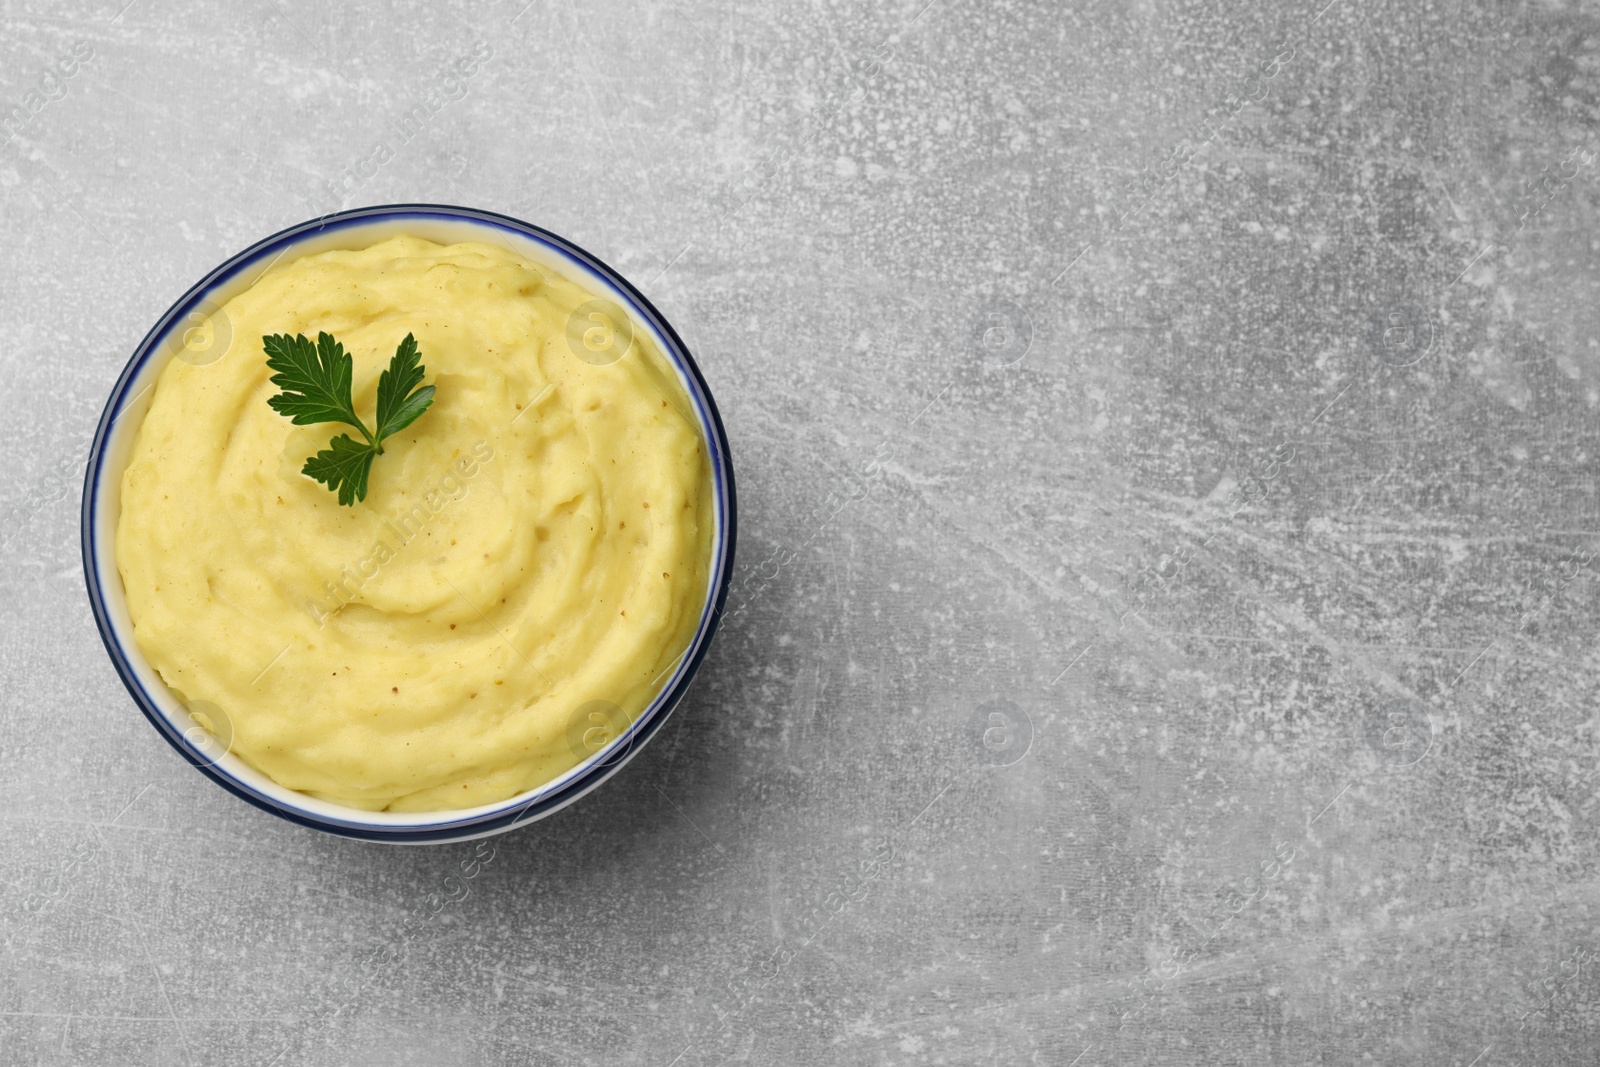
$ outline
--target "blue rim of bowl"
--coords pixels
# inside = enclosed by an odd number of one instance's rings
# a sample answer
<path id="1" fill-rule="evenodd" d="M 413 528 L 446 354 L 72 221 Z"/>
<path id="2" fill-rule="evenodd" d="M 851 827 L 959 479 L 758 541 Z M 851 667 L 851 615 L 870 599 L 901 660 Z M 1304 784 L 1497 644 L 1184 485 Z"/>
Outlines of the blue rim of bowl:
<path id="1" fill-rule="evenodd" d="M 181 756 L 219 786 L 255 807 L 296 824 L 351 838 L 396 843 L 450 842 L 485 836 L 543 816 L 576 800 L 605 781 L 644 746 L 676 707 L 698 670 L 722 616 L 731 582 L 737 526 L 734 475 L 724 427 L 711 392 L 684 342 L 656 307 L 615 269 L 581 247 L 541 227 L 499 213 L 450 205 L 412 203 L 365 207 L 333 213 L 289 227 L 250 246 L 208 273 L 168 309 L 141 341 L 113 387 L 95 433 L 86 470 L 81 515 L 81 546 L 91 610 L 102 640 L 122 682 L 146 718 Z M 682 657 L 672 677 L 627 732 L 576 769 L 581 770 L 544 795 L 549 782 L 474 817 L 416 827 L 378 825 L 291 809 L 217 768 L 172 725 L 140 683 L 107 612 L 95 564 L 95 516 L 104 449 L 131 382 L 165 340 L 171 328 L 201 302 L 212 289 L 274 253 L 282 253 L 303 238 L 371 221 L 407 217 L 474 223 L 513 232 L 602 277 L 624 297 L 630 311 L 649 323 L 666 343 L 664 355 L 694 382 L 689 396 L 707 432 L 713 484 L 724 514 L 720 537 L 713 545 L 715 595 L 707 598 L 688 656 Z"/>

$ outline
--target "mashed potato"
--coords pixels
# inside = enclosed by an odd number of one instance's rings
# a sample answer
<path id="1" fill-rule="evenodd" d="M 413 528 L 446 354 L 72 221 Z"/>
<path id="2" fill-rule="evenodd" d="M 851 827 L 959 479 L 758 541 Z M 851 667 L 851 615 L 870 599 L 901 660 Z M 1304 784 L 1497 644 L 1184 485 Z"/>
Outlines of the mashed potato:
<path id="1" fill-rule="evenodd" d="M 504 800 L 569 770 L 648 705 L 693 637 L 706 599 L 713 515 L 707 446 L 678 379 L 647 336 L 616 334 L 584 308 L 594 294 L 501 248 L 398 237 L 362 250 L 325 252 L 277 267 L 223 306 L 206 328 L 232 337 L 222 357 L 202 366 L 176 358 L 162 371 L 124 476 L 116 553 L 138 645 L 169 686 L 191 707 L 221 709 L 234 753 L 281 785 L 355 808 L 415 811 L 454 809 Z M 306 459 L 348 428 L 327 424 L 297 427 L 273 410 L 262 335 L 331 332 L 353 357 L 355 410 L 371 425 L 378 377 L 406 333 L 414 333 L 436 400 L 420 419 L 383 443 L 365 500 L 350 508 L 300 470 Z"/>

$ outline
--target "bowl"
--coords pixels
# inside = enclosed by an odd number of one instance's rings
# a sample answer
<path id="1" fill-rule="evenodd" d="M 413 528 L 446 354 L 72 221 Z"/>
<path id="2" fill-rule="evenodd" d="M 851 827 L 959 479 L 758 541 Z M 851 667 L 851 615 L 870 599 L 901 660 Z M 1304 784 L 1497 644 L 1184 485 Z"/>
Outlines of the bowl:
<path id="1" fill-rule="evenodd" d="M 544 817 L 576 801 L 616 773 L 654 735 L 686 692 L 710 644 L 726 600 L 734 558 L 736 519 L 734 478 L 725 432 L 711 393 L 685 344 L 658 310 L 617 271 L 575 244 L 529 223 L 488 211 L 432 204 L 397 204 L 353 209 L 307 221 L 270 236 L 225 261 L 188 290 L 159 320 L 139 344 L 110 393 L 91 446 L 85 478 L 81 523 L 83 563 L 92 613 L 109 657 L 136 704 L 155 728 L 182 757 L 223 789 L 263 810 L 296 824 L 347 837 L 389 843 L 443 843 L 489 836 Z M 279 261 L 334 249 L 359 249 L 404 232 L 445 244 L 471 240 L 497 244 L 581 284 L 626 312 L 631 329 L 646 331 L 675 370 L 707 443 L 714 491 L 712 553 L 706 597 L 693 638 L 653 702 L 626 728 L 580 731 L 592 754 L 558 778 L 504 801 L 475 808 L 423 813 L 369 812 L 317 799 L 278 785 L 228 750 L 228 731 L 212 720 L 210 731 L 166 685 L 136 645 L 114 549 L 122 476 L 158 376 L 173 357 L 200 363 L 222 356 L 229 340 L 203 328 L 212 312 L 256 281 Z"/>

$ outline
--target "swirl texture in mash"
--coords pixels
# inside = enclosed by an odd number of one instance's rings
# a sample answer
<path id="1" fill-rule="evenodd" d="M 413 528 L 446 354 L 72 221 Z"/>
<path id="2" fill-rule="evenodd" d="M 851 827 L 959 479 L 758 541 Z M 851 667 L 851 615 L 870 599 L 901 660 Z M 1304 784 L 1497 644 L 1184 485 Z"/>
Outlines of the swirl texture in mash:
<path id="1" fill-rule="evenodd" d="M 320 252 L 272 270 L 221 308 L 232 339 L 221 359 L 200 366 L 176 358 L 161 372 L 124 475 L 116 551 L 138 646 L 181 700 L 214 704 L 229 719 L 232 752 L 283 786 L 366 810 L 447 810 L 497 802 L 550 780 L 586 757 L 584 709 L 614 706 L 630 721 L 647 706 L 694 635 L 706 598 L 713 517 L 707 447 L 679 380 L 642 330 L 614 363 L 579 359 L 567 338 L 569 320 L 594 294 L 497 246 L 397 237 L 361 250 Z M 331 332 L 353 357 L 355 409 L 371 424 L 378 376 L 404 335 L 415 334 L 436 400 L 420 420 L 383 443 L 364 502 L 342 508 L 331 491 L 300 473 L 305 460 L 344 429 L 330 424 L 296 427 L 273 410 L 262 336 Z"/>

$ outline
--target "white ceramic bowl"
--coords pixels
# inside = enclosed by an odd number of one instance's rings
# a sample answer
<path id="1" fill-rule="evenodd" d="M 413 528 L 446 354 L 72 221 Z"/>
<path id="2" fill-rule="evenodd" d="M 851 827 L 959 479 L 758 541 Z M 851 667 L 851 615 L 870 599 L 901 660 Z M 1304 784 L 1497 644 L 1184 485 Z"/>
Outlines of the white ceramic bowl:
<path id="1" fill-rule="evenodd" d="M 658 311 L 620 274 L 576 245 L 528 223 L 494 213 L 451 206 L 408 204 L 360 208 L 305 222 L 263 240 L 212 270 L 164 314 L 136 349 L 111 392 L 90 451 L 82 507 L 82 549 L 90 604 L 107 651 L 131 695 L 151 723 L 183 757 L 230 793 L 291 822 L 347 837 L 395 843 L 449 842 L 487 836 L 542 817 L 572 803 L 615 773 L 660 727 L 684 693 L 707 650 L 726 600 L 735 549 L 735 483 L 725 433 L 714 401 L 686 346 Z M 228 338 L 193 333 L 209 313 L 252 284 L 277 262 L 331 249 L 358 249 L 404 232 L 446 244 L 469 240 L 495 243 L 579 283 L 625 310 L 634 331 L 644 330 L 675 368 L 708 444 L 715 493 L 713 551 L 707 594 L 694 638 L 654 701 L 629 727 L 579 765 L 554 780 L 508 800 L 476 808 L 428 813 L 368 812 L 322 801 L 278 785 L 227 750 L 226 742 L 201 727 L 145 659 L 135 641 L 114 553 L 122 477 L 135 435 L 149 406 L 151 387 L 172 357 L 204 362 L 226 350 Z"/>

